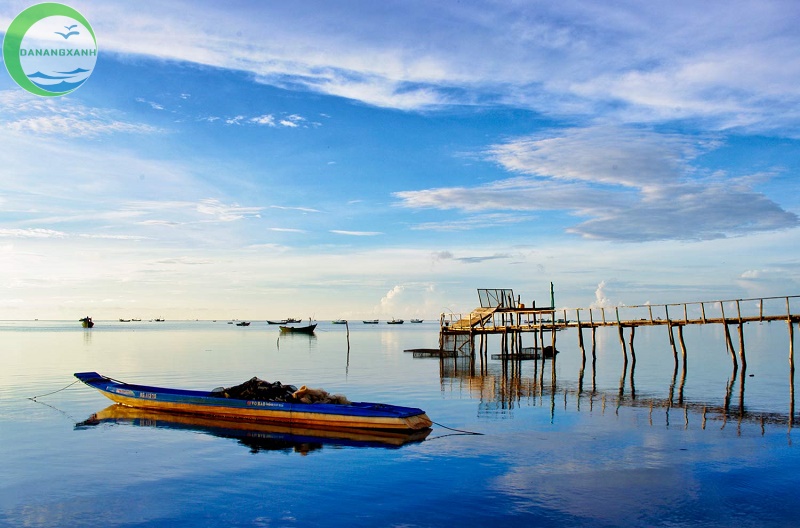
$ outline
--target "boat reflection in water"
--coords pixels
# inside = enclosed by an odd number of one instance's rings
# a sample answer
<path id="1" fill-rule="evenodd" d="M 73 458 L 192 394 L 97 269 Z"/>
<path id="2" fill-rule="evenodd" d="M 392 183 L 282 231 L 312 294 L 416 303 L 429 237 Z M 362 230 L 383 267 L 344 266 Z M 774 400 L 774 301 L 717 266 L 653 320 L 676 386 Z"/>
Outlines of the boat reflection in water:
<path id="1" fill-rule="evenodd" d="M 271 451 L 295 452 L 305 455 L 312 451 L 321 449 L 326 445 L 338 447 L 366 447 L 399 448 L 408 444 L 421 442 L 431 433 L 430 429 L 408 432 L 349 429 L 345 430 L 297 427 L 239 421 L 162 412 L 139 409 L 117 404 L 113 404 L 94 414 L 84 421 L 76 424 L 75 429 L 84 429 L 103 424 L 117 424 L 193 431 L 223 438 L 237 439 L 240 444 L 249 448 L 251 452 Z"/>

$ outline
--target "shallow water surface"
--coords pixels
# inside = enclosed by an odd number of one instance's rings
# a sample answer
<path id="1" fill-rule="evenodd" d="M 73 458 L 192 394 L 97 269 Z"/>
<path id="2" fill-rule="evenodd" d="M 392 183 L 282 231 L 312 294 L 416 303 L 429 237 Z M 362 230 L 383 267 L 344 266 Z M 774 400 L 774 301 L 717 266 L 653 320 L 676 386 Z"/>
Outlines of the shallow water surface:
<path id="1" fill-rule="evenodd" d="M 733 373 L 720 327 L 686 328 L 687 368 L 677 368 L 664 328 L 641 329 L 635 337 L 636 364 L 625 363 L 616 331 L 597 331 L 595 369 L 589 348 L 581 377 L 582 358 L 574 329 L 557 333 L 557 363 L 526 361 L 505 366 L 498 360 L 415 359 L 406 349 L 436 347 L 439 327 L 434 324 L 376 325 L 320 323 L 314 336 L 280 335 L 277 328 L 260 321 L 243 328 L 221 322 L 100 322 L 87 331 L 74 322 L 0 322 L 0 468 L 0 526 L 432 526 L 504 524 L 510 526 L 793 526 L 800 464 L 794 429 L 788 427 L 791 398 L 786 324 L 746 325 L 747 369 Z M 73 383 L 72 373 L 91 370 L 128 382 L 202 390 L 238 384 L 252 377 L 320 388 L 360 401 L 378 401 L 423 408 L 437 425 L 418 437 L 331 435 L 119 409 L 92 388 Z M 499 353 L 499 342 L 489 341 L 489 353 Z"/>

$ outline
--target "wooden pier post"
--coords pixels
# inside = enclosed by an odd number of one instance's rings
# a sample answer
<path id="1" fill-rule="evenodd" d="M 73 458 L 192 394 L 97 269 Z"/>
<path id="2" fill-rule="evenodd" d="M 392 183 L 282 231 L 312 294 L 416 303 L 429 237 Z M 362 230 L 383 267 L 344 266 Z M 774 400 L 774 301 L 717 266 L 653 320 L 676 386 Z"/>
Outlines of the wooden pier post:
<path id="1" fill-rule="evenodd" d="M 794 424 L 794 330 L 791 313 L 786 321 L 789 325 L 789 429 L 791 429 Z"/>
<path id="2" fill-rule="evenodd" d="M 793 324 L 789 301 L 789 297 L 786 298 L 787 312 L 787 318 L 789 338 L 789 369 L 790 397 L 789 428 L 792 430 L 795 410 L 795 385 L 794 381 L 795 375 L 794 352 L 794 335 Z"/>
<path id="3" fill-rule="evenodd" d="M 725 316 L 724 307 L 724 303 L 720 300 L 720 306 L 726 341 L 726 345 L 731 356 L 735 373 L 738 369 L 738 363 L 736 357 L 735 351 L 733 346 L 728 326 L 728 322 Z"/>
<path id="4" fill-rule="evenodd" d="M 634 379 L 635 368 L 636 366 L 636 359 L 633 342 L 634 342 L 635 326 L 631 326 L 631 331 L 629 344 L 630 348 L 632 363 L 631 361 L 630 382 L 631 398 L 634 399 L 636 398 Z"/>
<path id="5" fill-rule="evenodd" d="M 592 325 L 592 387 L 592 392 L 596 391 L 596 331 L 596 327 Z"/>
<path id="6" fill-rule="evenodd" d="M 678 333 L 680 348 L 681 346 L 682 356 L 683 370 L 685 375 L 687 367 L 687 352 L 683 336 L 683 325 L 678 325 Z"/>
<path id="7" fill-rule="evenodd" d="M 739 346 L 739 351 L 743 372 L 746 371 L 747 365 L 745 352 L 745 348 L 743 330 L 743 323 L 739 322 L 738 328 Z"/>
<path id="8" fill-rule="evenodd" d="M 667 322 L 668 330 L 668 334 L 669 340 L 673 353 L 675 367 L 676 373 L 678 366 L 678 355 L 674 337 L 673 328 L 672 322 L 670 318 L 668 309 L 668 305 L 665 305 L 665 314 Z"/>
<path id="9" fill-rule="evenodd" d="M 618 328 L 618 332 L 621 345 L 625 367 L 627 368 L 628 360 L 627 352 L 624 339 L 624 330 L 620 320 L 618 307 L 615 307 L 615 313 L 617 321 Z"/>

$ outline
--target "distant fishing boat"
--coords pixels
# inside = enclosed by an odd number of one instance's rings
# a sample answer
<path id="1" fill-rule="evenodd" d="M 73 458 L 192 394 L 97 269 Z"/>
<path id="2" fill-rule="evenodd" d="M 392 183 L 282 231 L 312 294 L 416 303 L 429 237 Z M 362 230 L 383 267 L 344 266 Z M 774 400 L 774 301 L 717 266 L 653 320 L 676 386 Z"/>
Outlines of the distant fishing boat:
<path id="1" fill-rule="evenodd" d="M 284 326 L 280 326 L 280 331 L 283 333 L 294 333 L 313 334 L 317 324 L 312 324 L 305 326 L 300 327 Z"/>
<path id="2" fill-rule="evenodd" d="M 286 324 L 288 321 L 284 319 L 285 320 L 276 321 L 278 320 L 267 320 L 267 323 L 271 325 L 277 325 Z"/>
<path id="3" fill-rule="evenodd" d="M 236 326 L 240 326 L 244 327 L 245 326 L 249 326 L 250 324 L 251 323 L 246 321 L 243 321 L 236 323 Z"/>
<path id="4" fill-rule="evenodd" d="M 352 428 L 376 430 L 421 430 L 431 427 L 432 422 L 422 409 L 368 402 L 338 403 L 299 403 L 294 395 L 307 394 L 310 390 L 304 387 L 292 394 L 292 399 L 298 402 L 226 397 L 226 389 L 208 391 L 173 389 L 125 383 L 93 372 L 74 373 L 80 381 L 97 390 L 116 403 L 142 409 L 195 415 L 212 416 L 256 422 L 279 423 L 311 427 L 334 428 Z"/>
<path id="5" fill-rule="evenodd" d="M 379 322 L 378 318 L 373 320 L 363 320 L 363 324 L 378 324 Z"/>
<path id="6" fill-rule="evenodd" d="M 82 328 L 91 328 L 95 325 L 91 318 L 87 316 L 83 318 L 78 320 L 82 323 Z"/>
<path id="7" fill-rule="evenodd" d="M 347 324 L 348 321 L 344 319 L 338 319 L 332 321 L 332 324 Z"/>
<path id="8" fill-rule="evenodd" d="M 394 319 L 394 317 L 391 321 L 387 321 L 387 324 L 403 324 L 405 320 L 401 319 Z"/>
<path id="9" fill-rule="evenodd" d="M 421 319 L 411 319 L 410 322 L 413 323 L 421 323 L 424 321 Z"/>

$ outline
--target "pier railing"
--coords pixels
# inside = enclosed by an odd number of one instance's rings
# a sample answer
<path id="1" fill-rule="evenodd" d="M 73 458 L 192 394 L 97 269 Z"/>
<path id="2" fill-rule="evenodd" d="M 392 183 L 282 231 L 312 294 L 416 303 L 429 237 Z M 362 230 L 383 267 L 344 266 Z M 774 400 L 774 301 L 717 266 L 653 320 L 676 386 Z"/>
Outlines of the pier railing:
<path id="1" fill-rule="evenodd" d="M 466 315 L 451 313 L 441 315 L 440 323 L 443 333 L 486 333 L 516 331 L 559 330 L 566 328 L 616 326 L 629 327 L 663 325 L 671 326 L 697 324 L 735 324 L 749 322 L 780 321 L 800 321 L 800 295 L 660 304 L 626 305 L 580 308 L 537 308 L 521 306 L 510 308 L 498 308 L 491 311 L 480 308 Z"/>

